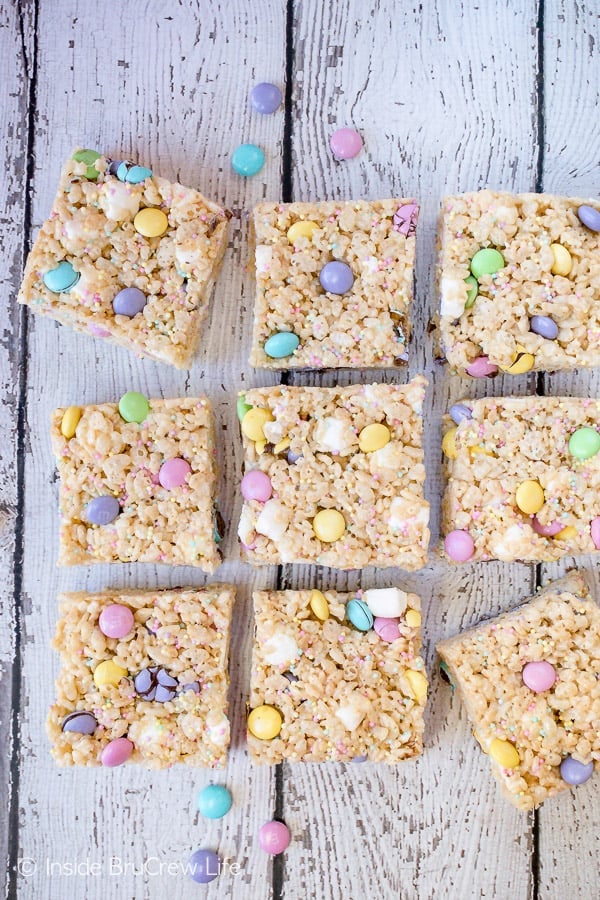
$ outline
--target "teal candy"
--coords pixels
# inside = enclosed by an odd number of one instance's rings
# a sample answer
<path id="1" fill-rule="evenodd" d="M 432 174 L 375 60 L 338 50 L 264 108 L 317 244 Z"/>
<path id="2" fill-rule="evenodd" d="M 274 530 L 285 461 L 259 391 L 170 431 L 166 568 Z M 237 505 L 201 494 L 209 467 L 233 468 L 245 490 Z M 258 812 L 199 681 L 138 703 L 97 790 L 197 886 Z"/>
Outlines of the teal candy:
<path id="1" fill-rule="evenodd" d="M 58 266 L 45 273 L 43 277 L 44 285 L 51 291 L 57 293 L 67 292 L 80 280 L 80 273 L 76 272 L 70 262 L 66 261 L 62 261 Z"/>
<path id="2" fill-rule="evenodd" d="M 348 619 L 354 627 L 363 632 L 366 632 L 372 629 L 374 621 L 373 615 L 365 602 L 357 599 L 352 599 L 347 603 L 346 610 L 346 614 Z"/>
<path id="3" fill-rule="evenodd" d="M 211 784 L 201 790 L 198 796 L 197 803 L 198 809 L 201 815 L 207 818 L 214 819 L 223 818 L 231 808 L 232 804 L 232 797 L 227 788 L 221 785 Z"/>
<path id="4" fill-rule="evenodd" d="M 292 332 L 278 332 L 269 337 L 264 346 L 265 353 L 268 357 L 278 359 L 292 355 L 299 345 L 300 341 L 298 336 Z"/>
<path id="5" fill-rule="evenodd" d="M 148 178 L 152 177 L 152 170 L 143 166 L 135 165 L 129 168 L 125 176 L 125 182 L 133 184 L 137 184 L 142 182 Z"/>
<path id="6" fill-rule="evenodd" d="M 263 149 L 253 144 L 241 144 L 234 152 L 232 156 L 232 166 L 235 172 L 245 177 L 249 177 L 258 173 L 263 167 L 265 160 Z"/>

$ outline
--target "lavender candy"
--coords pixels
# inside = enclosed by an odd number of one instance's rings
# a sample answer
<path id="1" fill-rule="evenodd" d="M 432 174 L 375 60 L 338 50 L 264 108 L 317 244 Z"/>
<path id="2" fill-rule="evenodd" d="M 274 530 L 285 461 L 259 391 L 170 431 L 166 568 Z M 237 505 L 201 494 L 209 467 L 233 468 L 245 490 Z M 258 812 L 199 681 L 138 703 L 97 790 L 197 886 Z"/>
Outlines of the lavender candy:
<path id="1" fill-rule="evenodd" d="M 89 735 L 93 734 L 97 727 L 97 721 L 94 715 L 87 711 L 74 711 L 65 717 L 62 724 L 62 731 Z"/>
<path id="2" fill-rule="evenodd" d="M 143 310 L 147 301 L 146 295 L 139 289 L 135 287 L 127 287 L 118 292 L 114 298 L 112 303 L 115 314 L 122 315 L 132 318 Z"/>
<path id="3" fill-rule="evenodd" d="M 464 404 L 458 403 L 451 406 L 448 413 L 457 426 L 463 420 L 472 418 L 472 410 Z"/>
<path id="4" fill-rule="evenodd" d="M 530 318 L 530 330 L 534 333 L 549 340 L 554 340 L 557 338 L 559 329 L 557 325 L 551 317 L 547 316 L 536 315 Z"/>
<path id="5" fill-rule="evenodd" d="M 104 526 L 110 524 L 119 514 L 121 510 L 118 500 L 113 495 L 104 495 L 92 499 L 87 505 L 85 509 L 85 517 L 90 524 Z"/>

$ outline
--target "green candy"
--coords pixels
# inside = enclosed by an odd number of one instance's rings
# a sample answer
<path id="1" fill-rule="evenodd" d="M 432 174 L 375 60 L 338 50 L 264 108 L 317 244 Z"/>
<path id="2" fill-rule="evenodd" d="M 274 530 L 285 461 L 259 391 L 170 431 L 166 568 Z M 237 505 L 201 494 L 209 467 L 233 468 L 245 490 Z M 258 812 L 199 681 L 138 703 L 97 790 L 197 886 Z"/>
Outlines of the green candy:
<path id="1" fill-rule="evenodd" d="M 505 261 L 502 255 L 499 251 L 492 248 L 485 248 L 478 251 L 471 260 L 470 269 L 473 276 L 478 279 L 487 274 L 492 275 L 502 269 L 505 265 Z"/>
<path id="2" fill-rule="evenodd" d="M 73 156 L 73 160 L 87 164 L 86 177 L 89 180 L 96 180 L 99 174 L 100 174 L 94 166 L 95 161 L 103 156 L 96 151 L 89 149 L 84 149 L 76 152 Z"/>
<path id="3" fill-rule="evenodd" d="M 471 308 L 473 306 L 478 295 L 478 282 L 476 278 L 472 275 L 471 275 L 464 279 L 468 289 L 467 300 L 465 304 L 465 309 Z"/>
<path id="4" fill-rule="evenodd" d="M 568 446 L 570 454 L 579 460 L 586 460 L 597 454 L 600 450 L 600 433 L 591 427 L 583 427 L 578 429 L 571 435 Z"/>
<path id="5" fill-rule="evenodd" d="M 253 407 L 246 403 L 245 394 L 240 394 L 237 398 L 237 402 L 236 406 L 237 412 L 237 416 L 240 422 L 242 421 L 246 414 Z"/>
<path id="6" fill-rule="evenodd" d="M 121 398 L 118 405 L 120 414 L 126 422 L 135 422 L 139 424 L 143 422 L 147 416 L 150 408 L 148 399 L 142 394 L 135 392 L 127 392 Z"/>

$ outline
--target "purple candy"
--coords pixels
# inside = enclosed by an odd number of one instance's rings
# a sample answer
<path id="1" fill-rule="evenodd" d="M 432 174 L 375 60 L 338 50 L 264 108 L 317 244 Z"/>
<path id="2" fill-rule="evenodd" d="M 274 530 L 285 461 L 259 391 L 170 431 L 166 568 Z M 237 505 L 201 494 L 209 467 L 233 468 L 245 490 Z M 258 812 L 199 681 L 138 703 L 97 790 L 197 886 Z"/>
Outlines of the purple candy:
<path id="1" fill-rule="evenodd" d="M 220 859 L 214 851 L 203 849 L 197 849 L 190 857 L 188 861 L 188 869 L 189 877 L 197 883 L 202 884 L 208 884 L 217 878 L 220 872 Z"/>
<path id="2" fill-rule="evenodd" d="M 190 691 L 199 694 L 200 692 L 200 686 L 198 682 L 192 682 L 182 686 L 181 691 L 184 692 L 188 692 Z"/>
<path id="3" fill-rule="evenodd" d="M 367 761 L 368 757 L 367 755 L 360 755 L 353 758 L 352 758 L 351 762 L 356 763 L 362 763 Z"/>
<path id="4" fill-rule="evenodd" d="M 497 373 L 498 367 L 490 362 L 487 356 L 480 356 L 473 361 L 466 369 L 466 372 L 473 377 L 486 377 Z"/>
<path id="5" fill-rule="evenodd" d="M 290 450 L 287 454 L 287 460 L 288 464 L 292 465 L 296 463 L 298 460 L 302 458 L 302 454 L 297 454 L 293 452 Z"/>
<path id="6" fill-rule="evenodd" d="M 577 214 L 581 222 L 588 228 L 593 231 L 598 232 L 600 231 L 600 211 L 596 210 L 595 208 L 588 205 L 582 205 L 577 209 Z"/>
<path id="7" fill-rule="evenodd" d="M 530 330 L 534 333 L 548 340 L 554 340 L 557 338 L 559 329 L 557 325 L 551 317 L 547 316 L 536 315 L 530 318 Z"/>
<path id="8" fill-rule="evenodd" d="M 321 270 L 319 277 L 320 282 L 324 290 L 330 293 L 339 295 L 347 293 L 352 287 L 354 282 L 354 277 L 350 266 L 343 262 L 336 260 L 326 264 Z"/>
<path id="9" fill-rule="evenodd" d="M 464 420 L 472 418 L 472 410 L 464 404 L 458 403 L 451 406 L 449 410 L 449 414 L 452 419 L 457 425 Z"/>
<path id="10" fill-rule="evenodd" d="M 108 767 L 113 767 L 121 765 L 125 763 L 133 753 L 134 745 L 129 739 L 122 737 L 111 741 L 103 748 L 100 759 L 102 765 Z"/>
<path id="11" fill-rule="evenodd" d="M 163 703 L 174 699 L 177 692 L 178 683 L 176 679 L 170 675 L 165 669 L 159 666 L 152 666 L 142 670 L 135 676 L 134 685 L 136 692 L 145 700 Z"/>
<path id="12" fill-rule="evenodd" d="M 600 517 L 595 517 L 591 522 L 590 526 L 591 536 L 593 542 L 596 549 L 600 549 Z"/>
<path id="13" fill-rule="evenodd" d="M 262 82 L 255 85 L 252 90 L 250 96 L 252 105 L 256 111 L 262 114 L 272 114 L 279 108 L 282 102 L 282 94 L 279 88 L 274 84 L 267 82 Z"/>
<path id="14" fill-rule="evenodd" d="M 120 604 L 111 604 L 103 609 L 99 617 L 98 622 L 101 632 L 108 637 L 119 639 L 124 637 L 132 631 L 134 624 L 134 617 L 130 608 Z"/>
<path id="15" fill-rule="evenodd" d="M 261 502 L 266 502 L 272 495 L 272 485 L 269 477 L 262 471 L 255 469 L 247 472 L 244 476 L 241 483 L 241 492 L 246 501 L 255 500 Z"/>
<path id="16" fill-rule="evenodd" d="M 348 159 L 356 157 L 362 148 L 363 144 L 362 138 L 355 129 L 347 128 L 342 128 L 335 131 L 330 138 L 330 147 L 337 159 Z"/>
<path id="17" fill-rule="evenodd" d="M 592 775 L 594 770 L 594 766 L 593 762 L 586 764 L 579 762 L 569 755 L 560 763 L 560 773 L 562 778 L 567 784 L 574 785 L 580 785 L 587 781 Z"/>
<path id="18" fill-rule="evenodd" d="M 97 721 L 93 714 L 86 711 L 75 711 L 64 718 L 62 725 L 62 731 L 89 735 L 93 734 L 97 726 Z"/>
<path id="19" fill-rule="evenodd" d="M 107 170 L 110 175 L 116 176 L 120 165 L 122 161 L 118 160 L 111 160 Z"/>
<path id="20" fill-rule="evenodd" d="M 463 530 L 452 530 L 446 537 L 444 543 L 444 548 L 447 554 L 453 561 L 462 562 L 468 561 L 474 555 L 474 543 L 470 534 Z"/>
<path id="21" fill-rule="evenodd" d="M 118 500 L 113 495 L 105 495 L 92 499 L 87 505 L 85 511 L 85 516 L 88 522 L 95 525 L 105 526 L 111 523 L 119 514 L 121 510 Z"/>
<path id="22" fill-rule="evenodd" d="M 122 315 L 132 318 L 143 310 L 147 301 L 146 295 L 139 289 L 135 287 L 122 288 L 113 299 L 113 309 L 115 314 Z"/>

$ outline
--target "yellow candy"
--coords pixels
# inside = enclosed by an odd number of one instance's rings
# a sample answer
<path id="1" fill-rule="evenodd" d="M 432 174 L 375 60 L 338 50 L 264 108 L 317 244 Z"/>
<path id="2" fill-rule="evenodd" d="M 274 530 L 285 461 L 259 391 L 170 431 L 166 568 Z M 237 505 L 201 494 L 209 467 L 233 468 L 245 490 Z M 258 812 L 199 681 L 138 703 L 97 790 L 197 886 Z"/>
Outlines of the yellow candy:
<path id="1" fill-rule="evenodd" d="M 299 237 L 304 237 L 311 239 L 314 231 L 318 229 L 319 226 L 313 221 L 307 220 L 305 221 L 297 221 L 287 230 L 287 237 L 290 243 L 294 243 Z"/>
<path id="2" fill-rule="evenodd" d="M 80 420 L 82 413 L 81 408 L 74 406 L 70 406 L 65 411 L 62 418 L 60 429 L 62 434 L 66 439 L 70 439 L 75 435 L 77 426 Z"/>
<path id="3" fill-rule="evenodd" d="M 127 671 L 110 659 L 99 664 L 95 669 L 93 675 L 93 679 L 96 686 L 100 687 L 104 685 L 117 685 L 122 678 L 127 676 Z"/>
<path id="4" fill-rule="evenodd" d="M 417 701 L 425 700 L 427 695 L 427 679 L 421 672 L 413 670 L 408 670 L 406 673 L 406 678 Z"/>
<path id="5" fill-rule="evenodd" d="M 408 627 L 415 628 L 421 625 L 422 618 L 421 614 L 418 610 L 410 609 L 406 612 L 405 620 Z"/>
<path id="6" fill-rule="evenodd" d="M 458 456 L 458 452 L 456 447 L 455 438 L 458 429 L 457 427 L 453 427 L 444 434 L 442 441 L 442 450 L 445 456 L 450 459 L 456 459 Z"/>
<path id="7" fill-rule="evenodd" d="M 261 705 L 250 712 L 247 723 L 249 732 L 260 740 L 270 740 L 276 737 L 280 733 L 283 722 L 280 712 L 275 708 L 269 705 Z"/>
<path id="8" fill-rule="evenodd" d="M 520 757 L 518 751 L 511 742 L 494 737 L 490 744 L 488 752 L 491 758 L 504 768 L 509 769 L 514 769 L 520 763 Z"/>
<path id="9" fill-rule="evenodd" d="M 553 537 L 558 540 L 569 541 L 576 537 L 577 533 L 577 529 L 571 525 L 566 526 L 559 532 Z"/>
<path id="10" fill-rule="evenodd" d="M 318 620 L 325 622 L 329 617 L 330 613 L 328 604 L 326 598 L 322 592 L 318 590 L 314 590 L 311 592 L 310 603 L 310 608 Z"/>
<path id="11" fill-rule="evenodd" d="M 256 442 L 261 442 L 265 441 L 265 436 L 263 430 L 265 424 L 275 419 L 268 409 L 253 407 L 247 411 L 242 420 L 241 427 L 242 433 L 249 439 Z"/>
<path id="12" fill-rule="evenodd" d="M 523 374 L 531 370 L 535 362 L 535 358 L 532 354 L 527 352 L 521 345 L 517 345 L 517 355 L 510 366 L 501 370 L 511 374 Z"/>
<path id="13" fill-rule="evenodd" d="M 168 227 L 168 219 L 166 215 L 162 210 L 155 208 L 144 208 L 138 212 L 134 219 L 134 227 L 137 232 L 147 237 L 158 237 L 165 233 Z"/>
<path id="14" fill-rule="evenodd" d="M 283 439 L 274 446 L 273 451 L 274 454 L 278 454 L 282 452 L 290 446 L 290 440 L 288 437 L 284 437 Z"/>
<path id="15" fill-rule="evenodd" d="M 518 508 L 523 512 L 527 514 L 532 515 L 540 511 L 545 502 L 545 497 L 543 489 L 539 482 L 534 480 L 526 480 L 520 484 L 517 488 L 515 497 Z"/>
<path id="16" fill-rule="evenodd" d="M 385 425 L 378 423 L 373 423 L 363 428 L 359 435 L 359 447 L 362 452 L 367 453 L 374 452 L 384 447 L 390 441 L 391 437 L 390 431 Z"/>
<path id="17" fill-rule="evenodd" d="M 313 529 L 317 538 L 323 542 L 330 543 L 337 541 L 344 534 L 346 526 L 345 520 L 343 516 L 339 511 L 332 509 L 323 509 L 318 512 L 313 520 Z"/>
<path id="18" fill-rule="evenodd" d="M 566 276 L 570 273 L 572 266 L 572 257 L 568 250 L 563 245 L 556 243 L 550 245 L 554 260 L 551 269 L 551 273 L 559 275 Z"/>

